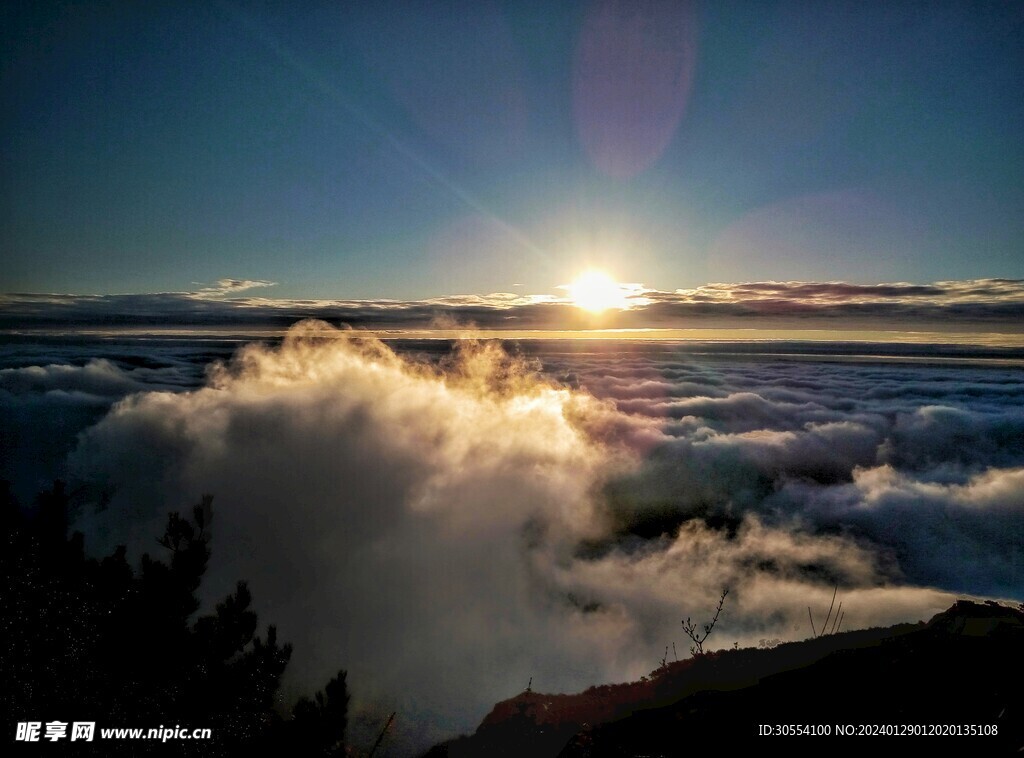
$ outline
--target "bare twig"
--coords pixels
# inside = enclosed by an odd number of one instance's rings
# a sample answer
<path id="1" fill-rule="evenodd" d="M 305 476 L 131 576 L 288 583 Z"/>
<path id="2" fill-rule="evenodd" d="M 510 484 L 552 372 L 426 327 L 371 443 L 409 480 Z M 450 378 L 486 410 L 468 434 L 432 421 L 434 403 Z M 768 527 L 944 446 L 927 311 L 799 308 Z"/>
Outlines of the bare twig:
<path id="1" fill-rule="evenodd" d="M 369 754 L 369 758 L 373 758 L 372 757 L 381 743 L 385 735 L 396 715 L 396 711 L 392 713 L 388 718 Z"/>
<path id="2" fill-rule="evenodd" d="M 841 600 L 837 609 L 835 617 L 830 634 L 833 634 L 837 631 L 840 615 L 842 611 L 842 602 Z"/>
<path id="3" fill-rule="evenodd" d="M 822 628 L 821 634 L 824 635 L 826 630 L 828 627 L 828 623 L 831 617 L 833 608 L 834 606 L 838 588 L 837 584 L 834 589 L 834 592 L 826 618 Z"/>
<path id="4" fill-rule="evenodd" d="M 843 603 L 841 600 L 837 608 L 835 605 L 838 589 L 838 584 L 836 584 L 826 618 L 819 629 L 814 624 L 812 611 L 810 606 L 808 606 L 808 613 L 810 622 L 812 629 L 812 634 L 814 638 L 830 635 L 837 633 L 841 627 L 842 620 L 845 614 L 843 607 Z M 829 624 L 830 619 L 832 623 L 830 628 Z M 836 611 L 833 616 L 833 609 Z"/>
<path id="5" fill-rule="evenodd" d="M 729 588 L 724 588 L 716 608 L 715 613 L 711 621 L 707 624 L 703 625 L 703 635 L 697 631 L 697 625 L 688 617 L 682 624 L 685 632 L 695 644 L 691 648 L 691 653 L 696 656 L 704 654 L 703 645 L 713 629 L 721 613 L 725 599 L 729 592 Z"/>

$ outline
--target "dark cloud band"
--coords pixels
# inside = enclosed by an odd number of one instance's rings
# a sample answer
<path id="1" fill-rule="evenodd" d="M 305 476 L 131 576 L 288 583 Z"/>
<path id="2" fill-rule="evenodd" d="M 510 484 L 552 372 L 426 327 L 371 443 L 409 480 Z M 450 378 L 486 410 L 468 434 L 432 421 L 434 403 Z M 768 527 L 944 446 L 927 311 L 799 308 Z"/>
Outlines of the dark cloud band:
<path id="1" fill-rule="evenodd" d="M 942 282 L 926 285 L 900 283 L 868 285 L 834 282 L 769 282 L 707 285 L 695 289 L 666 292 L 637 288 L 627 299 L 634 307 L 603 313 L 598 321 L 562 298 L 498 293 L 408 301 L 386 300 L 302 300 L 238 297 L 240 291 L 272 285 L 271 281 L 226 279 L 196 292 L 125 295 L 62 295 L 12 294 L 0 296 L 0 328 L 9 330 L 46 327 L 131 326 L 150 325 L 195 327 L 235 325 L 285 327 L 303 318 L 317 318 L 364 328 L 428 328 L 440 321 L 496 329 L 661 328 L 709 326 L 835 328 L 903 329 L 926 325 L 945 330 L 973 325 L 999 331 L 1019 332 L 1024 321 L 1024 280 L 996 279 Z"/>

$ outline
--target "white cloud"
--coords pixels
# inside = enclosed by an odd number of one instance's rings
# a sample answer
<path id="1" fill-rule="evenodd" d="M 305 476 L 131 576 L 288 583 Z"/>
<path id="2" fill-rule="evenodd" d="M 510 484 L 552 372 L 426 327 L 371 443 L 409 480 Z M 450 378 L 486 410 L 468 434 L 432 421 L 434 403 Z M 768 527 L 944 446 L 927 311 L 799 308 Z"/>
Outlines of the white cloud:
<path id="1" fill-rule="evenodd" d="M 277 283 L 272 281 L 229 278 L 224 278 L 217 281 L 215 285 L 204 287 L 192 293 L 195 297 L 204 298 L 211 298 L 224 297 L 256 288 L 275 287 Z"/>

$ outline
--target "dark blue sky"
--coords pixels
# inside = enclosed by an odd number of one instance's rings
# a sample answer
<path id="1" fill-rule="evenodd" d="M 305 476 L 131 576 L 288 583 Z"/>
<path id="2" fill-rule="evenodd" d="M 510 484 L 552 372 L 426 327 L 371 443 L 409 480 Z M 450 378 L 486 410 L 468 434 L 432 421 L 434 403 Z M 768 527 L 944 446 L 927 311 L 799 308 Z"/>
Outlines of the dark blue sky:
<path id="1" fill-rule="evenodd" d="M 785 280 L 927 281 L 1024 276 L 1024 3 L 767 2 L 586 4 L 541 2 L 387 3 L 5 3 L 0 24 L 2 168 L 0 172 L 0 291 L 116 293 L 193 290 L 226 276 L 274 281 L 279 297 L 426 297 L 468 292 L 550 292 L 588 265 L 603 266 L 620 279 L 667 290 L 715 281 Z"/>

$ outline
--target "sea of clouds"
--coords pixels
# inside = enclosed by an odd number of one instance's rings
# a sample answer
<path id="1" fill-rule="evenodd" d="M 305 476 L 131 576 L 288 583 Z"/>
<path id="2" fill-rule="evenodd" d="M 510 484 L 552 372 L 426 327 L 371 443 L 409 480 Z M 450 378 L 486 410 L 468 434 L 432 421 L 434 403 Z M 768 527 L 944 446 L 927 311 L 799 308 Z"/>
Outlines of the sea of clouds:
<path id="1" fill-rule="evenodd" d="M 712 351 L 706 354 L 680 345 L 569 341 L 509 348 L 466 340 L 451 351 L 418 343 L 397 350 L 365 335 L 309 320 L 292 328 L 283 342 L 200 347 L 184 342 L 123 346 L 7 345 L 0 375 L 4 475 L 26 490 L 56 472 L 71 479 L 80 495 L 76 521 L 97 553 L 121 543 L 152 552 L 169 509 L 185 510 L 204 493 L 215 494 L 211 568 L 203 589 L 211 601 L 248 579 L 262 623 L 274 623 L 295 648 L 286 688 L 289 694 L 317 688 L 342 667 L 368 725 L 391 708 L 400 712 L 405 746 L 421 746 L 455 730 L 470 730 L 493 703 L 523 690 L 570 691 L 603 682 L 635 678 L 656 668 L 668 644 L 688 650 L 680 619 L 707 620 L 724 586 L 731 589 L 709 647 L 756 644 L 760 638 L 803 639 L 811 634 L 807 608 L 823 617 L 837 586 L 848 628 L 926 619 L 963 594 L 1020 599 L 1024 510 L 1024 371 L 1011 365 Z"/>

